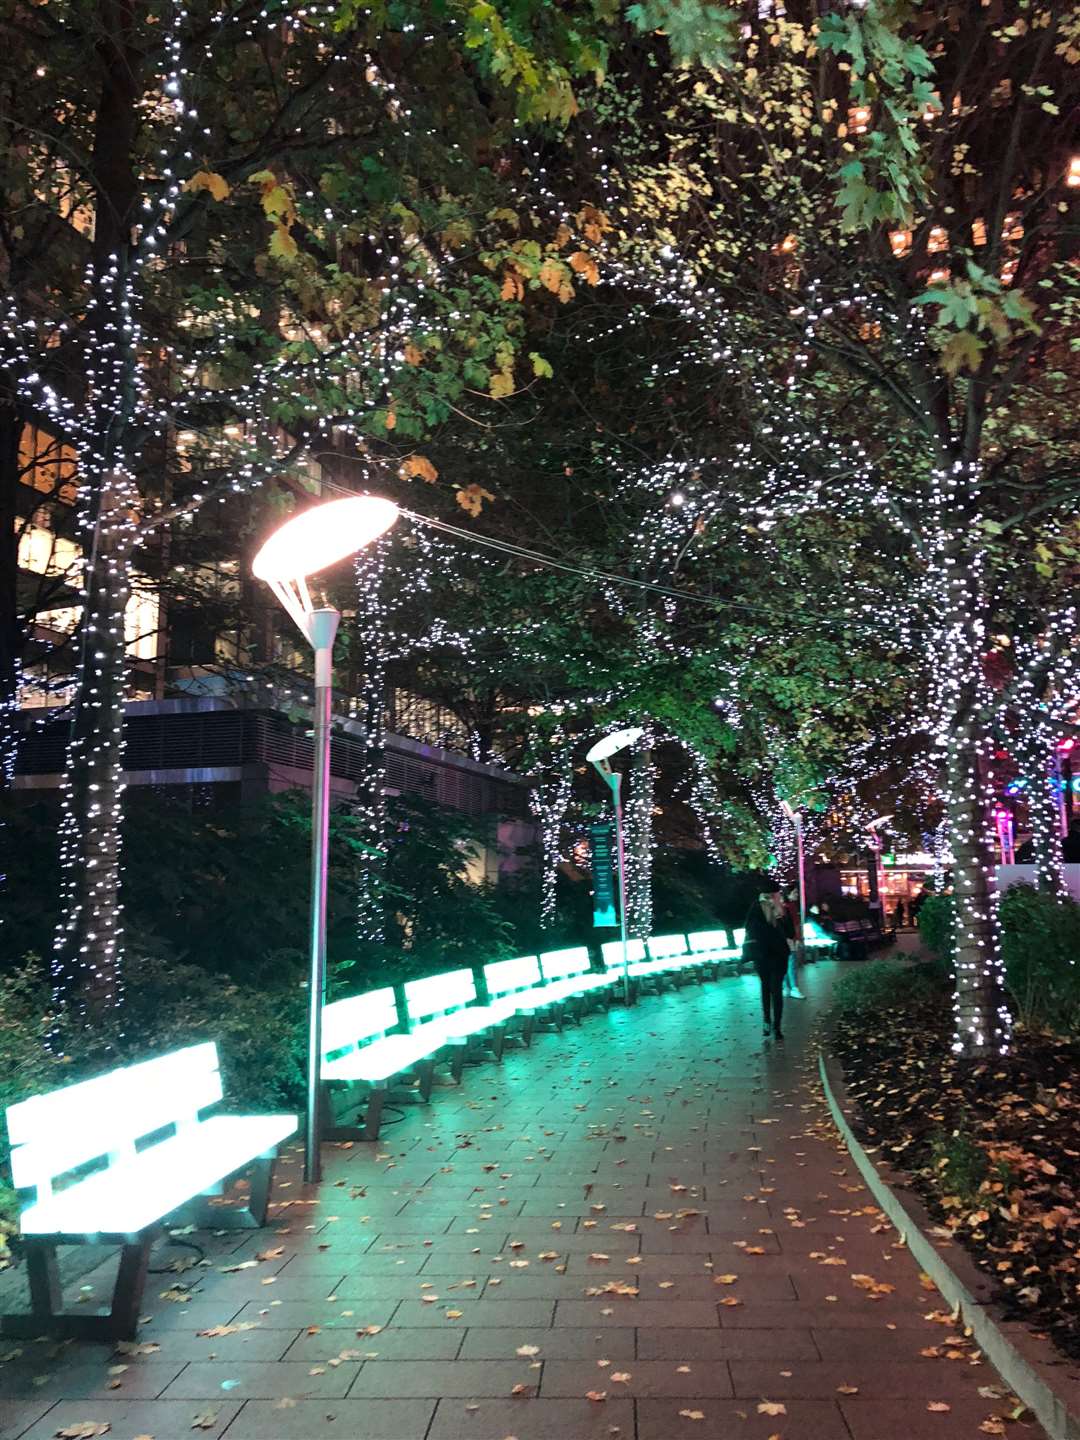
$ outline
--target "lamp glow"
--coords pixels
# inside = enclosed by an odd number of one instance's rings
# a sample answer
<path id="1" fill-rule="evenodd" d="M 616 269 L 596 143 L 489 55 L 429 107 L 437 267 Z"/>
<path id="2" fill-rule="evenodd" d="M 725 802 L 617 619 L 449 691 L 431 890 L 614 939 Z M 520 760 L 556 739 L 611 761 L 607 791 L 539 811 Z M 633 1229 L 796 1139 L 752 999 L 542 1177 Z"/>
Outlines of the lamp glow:
<path id="1" fill-rule="evenodd" d="M 344 559 L 383 535 L 397 520 L 399 511 L 395 502 L 379 497 L 366 495 L 349 497 L 315 506 L 302 512 L 283 524 L 265 541 L 252 562 L 252 574 L 268 583 L 302 632 L 311 640 L 310 619 L 313 608 L 306 579 Z"/>
<path id="2" fill-rule="evenodd" d="M 606 759 L 635 743 L 644 734 L 643 727 L 631 727 L 602 737 L 590 748 L 586 755 L 586 760 L 593 764 Z"/>

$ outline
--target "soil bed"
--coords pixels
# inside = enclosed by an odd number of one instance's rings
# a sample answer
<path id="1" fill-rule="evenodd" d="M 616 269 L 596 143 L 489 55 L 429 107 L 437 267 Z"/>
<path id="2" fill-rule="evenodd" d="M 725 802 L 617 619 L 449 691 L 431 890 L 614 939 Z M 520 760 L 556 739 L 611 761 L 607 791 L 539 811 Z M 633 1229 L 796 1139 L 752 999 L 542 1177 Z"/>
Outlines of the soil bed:
<path id="1" fill-rule="evenodd" d="M 952 994 L 918 969 L 894 972 L 891 995 L 877 994 L 875 1006 L 840 1004 L 833 1017 L 829 1045 L 842 1064 L 858 1137 L 910 1177 L 931 1211 L 995 1281 L 996 1296 L 1010 1319 L 1022 1319 L 1050 1337 L 1064 1354 L 1080 1359 L 1080 1206 L 1080 1044 L 1019 1030 L 1014 1054 L 991 1062 L 960 1061 L 950 1053 Z"/>

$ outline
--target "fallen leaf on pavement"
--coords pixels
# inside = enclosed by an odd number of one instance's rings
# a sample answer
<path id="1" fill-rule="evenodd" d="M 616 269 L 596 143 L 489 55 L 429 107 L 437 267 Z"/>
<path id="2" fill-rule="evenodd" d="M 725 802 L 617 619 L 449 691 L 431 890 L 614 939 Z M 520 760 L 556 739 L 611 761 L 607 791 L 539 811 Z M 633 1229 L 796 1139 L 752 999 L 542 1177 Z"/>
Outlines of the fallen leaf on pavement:
<path id="1" fill-rule="evenodd" d="M 930 1401 L 927 1405 L 927 1411 L 934 1413 L 945 1413 L 951 1411 L 951 1405 L 946 1402 L 940 1401 Z"/>
<path id="2" fill-rule="evenodd" d="M 704 1419 L 704 1412 L 699 1410 L 683 1409 L 678 1412 L 680 1417 L 695 1421 L 699 1421 Z"/>
<path id="3" fill-rule="evenodd" d="M 783 1402 L 773 1402 L 766 1400 L 762 1400 L 757 1407 L 757 1413 L 773 1416 L 787 1414 L 786 1407 Z"/>
<path id="4" fill-rule="evenodd" d="M 107 1422 L 100 1422 L 82 1421 L 56 1431 L 55 1435 L 63 1440 L 88 1440 L 93 1440 L 93 1438 L 107 1434 L 111 1429 L 111 1424 Z"/>

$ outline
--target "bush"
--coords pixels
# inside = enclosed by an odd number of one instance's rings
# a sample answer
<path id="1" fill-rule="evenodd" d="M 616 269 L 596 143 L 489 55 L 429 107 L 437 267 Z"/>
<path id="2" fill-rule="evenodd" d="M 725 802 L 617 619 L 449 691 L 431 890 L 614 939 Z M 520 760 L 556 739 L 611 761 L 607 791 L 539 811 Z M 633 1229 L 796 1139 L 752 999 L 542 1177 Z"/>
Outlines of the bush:
<path id="1" fill-rule="evenodd" d="M 883 963 L 860 967 L 846 972 L 837 982 L 832 993 L 832 1012 L 838 1017 L 857 1017 L 864 1014 L 878 1016 L 891 1010 L 911 1007 L 932 999 L 937 1000 L 947 982 L 942 966 L 936 962 L 911 966 Z"/>
<path id="2" fill-rule="evenodd" d="M 931 895 L 919 906 L 918 921 L 920 937 L 927 949 L 941 958 L 951 960 L 953 947 L 953 928 L 955 905 L 953 897 L 946 895 Z"/>
<path id="3" fill-rule="evenodd" d="M 1060 900 L 1025 885 L 1008 889 L 1001 902 L 1002 948 L 1008 986 L 1019 1020 L 1029 1028 L 1046 1028 L 1066 1037 L 1080 1034 L 1080 905 L 1071 900 Z"/>
<path id="4" fill-rule="evenodd" d="M 1007 890 L 1000 901 L 1002 948 L 1008 989 L 1019 1021 L 1029 1028 L 1046 1028 L 1066 1037 L 1080 1034 L 1080 904 L 1020 885 Z M 920 934 L 928 949 L 945 960 L 952 960 L 954 901 L 952 896 L 933 896 L 924 903 L 919 914 Z"/>

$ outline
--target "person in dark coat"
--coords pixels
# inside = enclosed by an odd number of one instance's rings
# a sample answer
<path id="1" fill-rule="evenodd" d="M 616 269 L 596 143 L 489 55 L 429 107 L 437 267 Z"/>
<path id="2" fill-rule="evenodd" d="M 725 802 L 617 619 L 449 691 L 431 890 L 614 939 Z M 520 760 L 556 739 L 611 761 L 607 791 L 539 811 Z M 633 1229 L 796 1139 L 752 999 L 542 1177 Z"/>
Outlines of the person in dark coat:
<path id="1" fill-rule="evenodd" d="M 783 901 L 781 887 L 774 882 L 765 881 L 760 889 L 758 898 L 751 907 L 746 918 L 746 949 L 760 980 L 764 1033 L 782 1042 L 783 983 L 794 938 L 794 928 Z"/>

